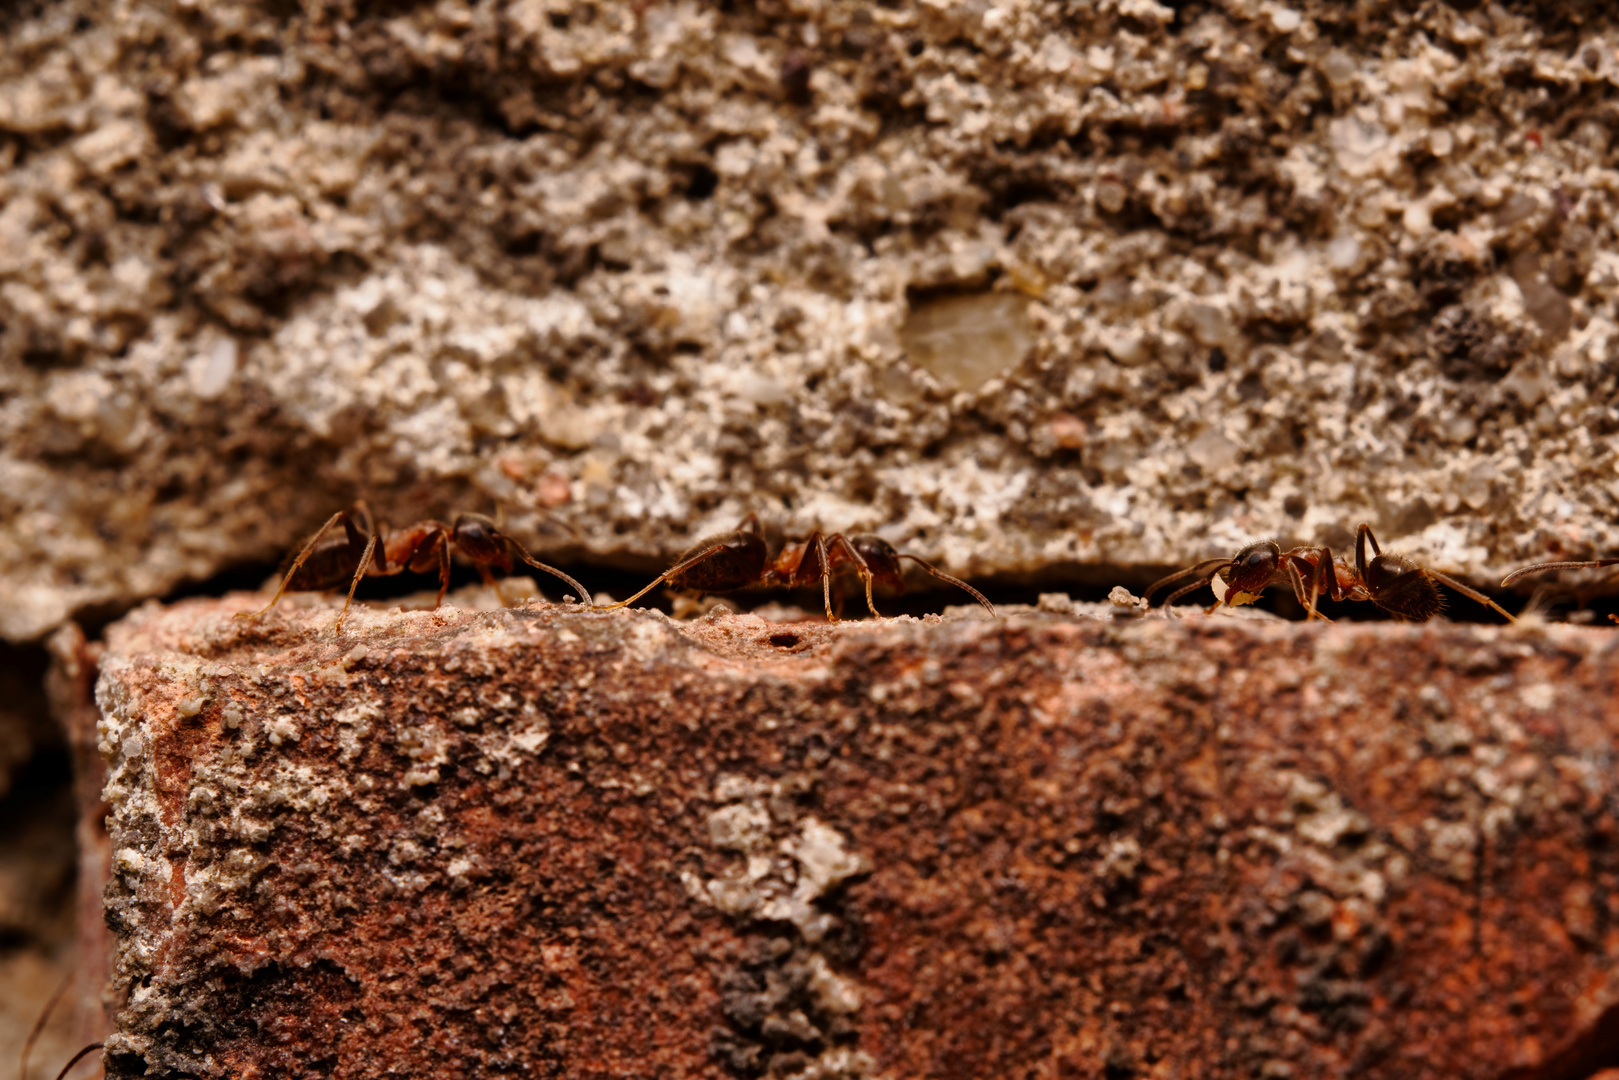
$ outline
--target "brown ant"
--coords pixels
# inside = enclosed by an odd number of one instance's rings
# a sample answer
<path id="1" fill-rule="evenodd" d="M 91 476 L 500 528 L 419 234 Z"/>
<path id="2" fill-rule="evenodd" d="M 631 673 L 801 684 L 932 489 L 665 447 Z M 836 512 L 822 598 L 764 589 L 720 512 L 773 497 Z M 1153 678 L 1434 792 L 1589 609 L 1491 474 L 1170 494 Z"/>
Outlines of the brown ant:
<path id="1" fill-rule="evenodd" d="M 436 520 L 424 520 L 399 531 L 373 527 L 370 511 L 362 500 L 346 510 L 340 510 L 327 520 L 296 556 L 268 605 L 256 612 L 238 614 L 236 618 L 255 618 L 269 612 L 288 588 L 297 591 L 328 589 L 350 579 L 350 588 L 335 628 L 339 633 L 359 582 L 364 576 L 394 576 L 407 570 L 421 574 L 439 568 L 440 587 L 433 607 L 440 606 L 449 585 L 452 547 L 473 563 L 486 586 L 494 587 L 503 604 L 507 602 L 491 572 L 491 566 L 509 574 L 513 568 L 512 550 L 527 563 L 566 582 L 587 605 L 590 601 L 583 587 L 566 573 L 534 559 L 515 539 L 501 532 L 494 521 L 483 514 L 459 513 L 452 526 Z M 344 534 L 322 540 L 341 522 Z"/>
<path id="2" fill-rule="evenodd" d="M 1224 578 L 1228 591 L 1209 611 L 1246 602 L 1242 597 L 1252 598 L 1284 572 L 1310 616 L 1319 615 L 1314 604 L 1322 594 L 1337 600 L 1369 601 L 1399 619 L 1423 623 L 1439 613 L 1444 603 L 1435 581 L 1441 582 L 1504 616 L 1511 623 L 1516 618 L 1486 596 L 1440 572 L 1420 567 L 1402 555 L 1383 553 L 1368 523 L 1358 526 L 1354 567 L 1341 557 L 1335 559 L 1327 547 L 1299 547 L 1283 554 L 1276 544 L 1266 541 L 1250 545 L 1228 560 L 1211 560 L 1170 576 L 1152 585 L 1147 595 L 1172 582 L 1194 575 L 1198 580 L 1170 595 L 1163 606 L 1199 587 L 1224 568 L 1230 571 Z M 1310 588 L 1307 599 L 1304 586 L 1305 568 L 1309 571 Z M 1365 550 L 1369 542 L 1374 556 L 1368 563 Z"/>
<path id="3" fill-rule="evenodd" d="M 994 608 L 976 588 L 939 570 L 920 557 L 898 552 L 888 542 L 872 534 L 814 533 L 804 542 L 789 544 L 771 561 L 757 514 L 749 513 L 734 531 L 703 539 L 688 549 L 672 567 L 628 599 L 601 608 L 609 611 L 632 603 L 663 582 L 676 588 L 708 593 L 721 593 L 756 585 L 799 587 L 821 582 L 828 621 L 838 621 L 832 609 L 830 586 L 833 574 L 846 563 L 862 578 L 868 607 L 874 617 L 880 617 L 873 600 L 873 587 L 877 582 L 903 592 L 902 558 L 912 560 L 934 577 L 967 591 L 993 616 Z"/>
<path id="4" fill-rule="evenodd" d="M 1237 606 L 1256 598 L 1263 590 L 1285 574 L 1308 618 L 1322 617 L 1315 607 L 1317 599 L 1328 591 L 1323 589 L 1327 568 L 1335 566 L 1327 548 L 1297 547 L 1284 553 L 1275 542 L 1261 541 L 1245 546 L 1230 558 L 1209 560 L 1161 579 L 1145 591 L 1144 598 L 1177 581 L 1192 577 L 1194 581 L 1170 594 L 1162 606 L 1167 613 L 1174 601 L 1210 582 L 1218 574 L 1227 589 L 1206 612 L 1211 614 L 1221 606 Z M 1335 579 L 1331 584 L 1330 593 L 1338 600 L 1342 589 Z M 1311 582 L 1307 596 L 1305 588 L 1306 571 Z"/>

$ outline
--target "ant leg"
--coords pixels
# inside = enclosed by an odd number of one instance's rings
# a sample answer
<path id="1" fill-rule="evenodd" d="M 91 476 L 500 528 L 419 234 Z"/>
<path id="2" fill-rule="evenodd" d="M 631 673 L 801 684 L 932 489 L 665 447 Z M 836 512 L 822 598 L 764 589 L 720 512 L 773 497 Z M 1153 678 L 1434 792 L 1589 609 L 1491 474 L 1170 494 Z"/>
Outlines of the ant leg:
<path id="1" fill-rule="evenodd" d="M 487 566 L 481 563 L 476 563 L 476 568 L 485 587 L 494 591 L 503 608 L 511 606 L 502 588 L 502 579 L 497 579 L 489 570 Z"/>
<path id="2" fill-rule="evenodd" d="M 1294 551 L 1307 551 L 1308 555 L 1288 554 L 1289 575 L 1297 597 L 1307 610 L 1307 620 L 1318 617 L 1326 621 L 1332 621 L 1319 612 L 1317 605 L 1322 597 L 1329 596 L 1336 601 L 1342 601 L 1342 593 L 1337 584 L 1332 554 L 1329 548 L 1323 546 L 1312 548 L 1299 548 Z M 1305 575 L 1302 567 L 1308 567 L 1310 588 L 1307 600 L 1303 589 Z"/>
<path id="3" fill-rule="evenodd" d="M 932 576 L 963 589 L 982 605 L 991 616 L 995 616 L 996 612 L 992 605 L 983 594 L 964 581 L 942 572 L 920 557 L 910 554 L 902 553 L 898 556 L 903 559 L 910 559 L 916 563 Z"/>
<path id="4" fill-rule="evenodd" d="M 1619 564 L 1619 559 L 1602 559 L 1604 560 L 1582 561 L 1550 562 L 1526 566 L 1512 572 L 1501 581 L 1501 586 L 1505 587 L 1524 576 L 1534 573 L 1553 570 L 1599 568 Z"/>
<path id="5" fill-rule="evenodd" d="M 1366 541 L 1370 541 L 1375 558 L 1381 556 L 1381 551 L 1369 524 L 1363 522 L 1358 526 L 1356 541 L 1356 563 L 1357 569 L 1363 581 L 1366 579 L 1367 563 L 1365 556 Z"/>
<path id="6" fill-rule="evenodd" d="M 839 621 L 837 616 L 833 613 L 830 596 L 831 570 L 828 551 L 824 536 L 818 530 L 809 541 L 813 546 L 819 560 L 821 580 L 823 587 L 823 598 L 828 621 L 833 622 Z M 850 550 L 863 572 L 863 577 L 870 573 L 864 562 Z M 868 598 L 870 585 L 868 580 Z"/>
<path id="7" fill-rule="evenodd" d="M 576 592 L 581 602 L 586 605 L 590 605 L 590 599 L 583 586 L 568 575 L 560 570 L 538 561 L 531 556 L 521 544 L 509 536 L 505 536 L 506 541 L 516 550 L 519 555 L 527 564 L 544 571 L 563 581 Z M 497 585 L 497 595 L 501 594 Z"/>
<path id="8" fill-rule="evenodd" d="M 451 559 L 448 535 L 441 530 L 436 537 L 435 542 L 438 548 L 440 567 L 440 586 L 433 609 L 440 607 L 447 592 L 451 574 Z"/>
<path id="9" fill-rule="evenodd" d="M 369 539 L 358 567 L 352 579 L 350 588 L 346 597 L 344 606 L 336 622 L 335 632 L 341 634 L 342 626 L 353 597 L 359 583 L 370 567 L 373 553 L 377 546 L 377 536 L 374 532 Z"/>
<path id="10" fill-rule="evenodd" d="M 1315 606 L 1323 595 L 1329 596 L 1336 602 L 1341 602 L 1344 596 L 1337 579 L 1334 557 L 1329 547 L 1323 546 L 1318 549 L 1319 557 L 1312 576 L 1310 609 L 1312 613 L 1319 614 Z"/>
<path id="11" fill-rule="evenodd" d="M 1443 583 L 1466 596 L 1496 611 L 1503 616 L 1510 622 L 1517 622 L 1516 618 L 1485 595 L 1440 572 L 1429 569 L 1422 569 L 1422 573 Z"/>
<path id="12" fill-rule="evenodd" d="M 1322 578 L 1322 569 L 1319 563 L 1311 565 L 1310 586 L 1307 597 L 1304 586 L 1304 576 L 1298 565 L 1301 561 L 1309 566 L 1308 560 L 1295 558 L 1285 564 L 1290 583 L 1298 600 L 1307 611 L 1307 620 L 1318 618 L 1327 621 L 1332 621 L 1317 610 L 1316 605 L 1321 595 Z"/>
<path id="13" fill-rule="evenodd" d="M 728 550 L 724 544 L 717 544 L 685 560 L 661 574 L 646 586 L 626 600 L 607 605 L 598 606 L 598 610 L 613 610 L 628 606 L 662 583 L 671 580 L 707 559 Z"/>
<path id="14" fill-rule="evenodd" d="M 868 563 L 859 553 L 845 534 L 834 534 L 830 545 L 833 550 L 840 551 L 852 563 L 863 582 L 868 608 L 874 617 L 881 618 L 880 614 L 875 607 L 873 597 L 873 574 Z M 823 556 L 822 563 L 823 581 L 830 578 L 830 560 Z"/>
<path id="15" fill-rule="evenodd" d="M 341 521 L 346 519 L 348 510 L 340 510 L 329 518 L 307 543 L 295 559 L 269 603 L 259 611 L 248 613 L 237 613 L 235 618 L 258 618 L 273 608 L 287 588 L 294 575 L 307 559 L 315 547 L 328 531 Z"/>
<path id="16" fill-rule="evenodd" d="M 1174 593 L 1170 601 L 1165 602 L 1165 608 L 1174 599 L 1202 585 L 1219 570 L 1233 565 L 1230 558 L 1218 558 L 1205 561 L 1192 567 L 1179 571 L 1161 579 L 1151 585 L 1142 596 L 1146 599 L 1163 587 L 1188 577 L 1195 576 L 1200 579 L 1197 584 L 1188 589 L 1181 590 Z"/>
<path id="17" fill-rule="evenodd" d="M 827 542 L 823 533 L 817 530 L 795 548 L 792 544 L 776 559 L 775 571 L 790 589 L 807 586 L 818 577 L 823 587 L 823 602 L 829 623 L 840 621 L 833 610 L 830 593 L 832 572 Z M 846 553 L 861 570 L 862 577 L 869 573 L 869 568 L 851 546 L 837 547 L 836 542 L 843 534 L 834 534 L 833 548 Z M 791 569 L 786 569 L 786 562 L 791 555 Z M 812 555 L 815 562 L 808 563 Z"/>

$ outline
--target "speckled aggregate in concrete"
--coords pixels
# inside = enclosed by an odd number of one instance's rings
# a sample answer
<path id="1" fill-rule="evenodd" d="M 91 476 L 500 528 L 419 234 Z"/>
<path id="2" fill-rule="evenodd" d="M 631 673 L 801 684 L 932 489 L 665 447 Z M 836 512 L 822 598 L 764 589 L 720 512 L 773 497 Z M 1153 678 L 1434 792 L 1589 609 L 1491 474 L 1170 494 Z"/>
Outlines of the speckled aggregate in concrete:
<path id="1" fill-rule="evenodd" d="M 1266 535 L 1342 546 L 1359 520 L 1427 562 L 1482 583 L 1520 561 L 1615 548 L 1619 252 L 1613 144 L 1619 22 L 1600 5 L 1424 5 L 1106 0 L 1084 14 L 1036 0 L 879 5 L 822 0 L 740 6 L 527 0 L 399 7 L 70 0 L 0 13 L 0 591 L 0 635 L 31 640 L 74 611 L 114 611 L 234 564 L 272 560 L 358 494 L 396 525 L 427 514 L 503 508 L 520 537 L 570 558 L 648 567 L 753 509 L 785 530 L 871 528 L 965 576 L 1180 565 Z"/>

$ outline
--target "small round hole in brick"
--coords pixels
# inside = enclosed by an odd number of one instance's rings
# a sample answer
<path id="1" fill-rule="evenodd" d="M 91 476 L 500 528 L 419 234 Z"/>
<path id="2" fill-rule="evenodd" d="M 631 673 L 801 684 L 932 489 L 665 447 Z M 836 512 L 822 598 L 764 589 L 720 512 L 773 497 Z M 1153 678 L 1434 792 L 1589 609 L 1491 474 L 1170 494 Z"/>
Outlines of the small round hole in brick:
<path id="1" fill-rule="evenodd" d="M 770 636 L 768 640 L 770 645 L 780 648 L 792 648 L 797 646 L 801 640 L 797 635 L 789 633 L 778 633 Z"/>

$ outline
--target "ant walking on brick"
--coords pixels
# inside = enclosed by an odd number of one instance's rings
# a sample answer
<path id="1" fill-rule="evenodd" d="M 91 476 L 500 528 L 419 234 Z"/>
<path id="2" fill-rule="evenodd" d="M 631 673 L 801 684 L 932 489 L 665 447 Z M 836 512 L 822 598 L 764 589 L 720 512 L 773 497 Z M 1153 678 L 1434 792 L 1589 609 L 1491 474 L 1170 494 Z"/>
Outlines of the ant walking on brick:
<path id="1" fill-rule="evenodd" d="M 1227 590 L 1208 611 L 1252 601 L 1265 588 L 1285 574 L 1309 617 L 1321 617 L 1314 604 L 1324 594 L 1336 601 L 1369 601 L 1401 620 L 1425 622 L 1441 611 L 1444 600 L 1435 582 L 1439 582 L 1492 609 L 1512 623 L 1516 618 L 1483 594 L 1438 571 L 1418 566 L 1403 555 L 1382 552 L 1369 524 L 1361 523 L 1357 530 L 1354 567 L 1342 558 L 1334 558 L 1327 547 L 1298 547 L 1284 553 L 1273 542 L 1265 541 L 1247 546 L 1230 559 L 1213 559 L 1162 579 L 1148 590 L 1146 596 L 1169 584 L 1190 577 L 1198 579 L 1168 596 L 1164 608 L 1225 570 L 1223 580 Z M 1373 557 L 1368 562 L 1366 550 L 1369 543 Z M 1310 584 L 1306 595 L 1306 575 Z"/>
<path id="2" fill-rule="evenodd" d="M 452 547 L 475 565 L 482 579 L 506 603 L 490 568 L 509 574 L 513 568 L 513 551 L 526 563 L 566 582 L 587 605 L 590 601 L 583 587 L 563 571 L 535 560 L 515 539 L 501 532 L 494 521 L 483 514 L 460 513 L 451 525 L 429 519 L 397 531 L 373 527 L 371 513 L 363 500 L 348 508 L 332 515 L 296 556 L 268 605 L 256 612 L 237 614 L 237 618 L 257 618 L 272 609 L 285 591 L 323 590 L 350 580 L 350 587 L 335 628 L 339 633 L 357 587 L 364 576 L 392 576 L 407 571 L 422 573 L 439 567 L 440 587 L 433 607 L 439 607 L 449 586 Z M 344 532 L 327 538 L 340 523 Z"/>
<path id="3" fill-rule="evenodd" d="M 606 611 L 630 605 L 660 584 L 705 593 L 722 593 L 760 584 L 795 588 L 821 581 L 827 621 L 838 621 L 832 607 L 830 586 L 833 574 L 843 566 L 851 566 L 862 580 L 868 607 L 874 617 L 879 617 L 872 595 L 875 583 L 904 591 L 902 560 L 910 559 L 932 576 L 966 591 L 993 616 L 995 611 L 988 599 L 969 584 L 939 570 L 920 557 L 896 551 L 888 542 L 872 534 L 814 533 L 804 542 L 789 544 L 771 561 L 757 514 L 749 513 L 733 532 L 703 539 L 688 549 L 672 567 L 628 599 L 601 608 Z"/>
<path id="4" fill-rule="evenodd" d="M 1341 588 L 1335 579 L 1326 590 L 1325 574 L 1335 565 L 1327 548 L 1297 547 L 1284 553 L 1275 542 L 1261 541 L 1245 546 L 1230 558 L 1209 560 L 1162 578 L 1145 591 L 1144 600 L 1168 585 L 1189 578 L 1195 580 L 1168 595 L 1162 606 L 1166 614 L 1177 599 L 1209 583 L 1218 575 L 1226 589 L 1206 612 L 1211 614 L 1222 606 L 1238 606 L 1256 599 L 1263 590 L 1285 575 L 1309 618 L 1324 617 L 1316 609 L 1316 602 L 1324 593 L 1340 599 Z M 1304 581 L 1307 571 L 1311 586 L 1307 596 Z"/>

